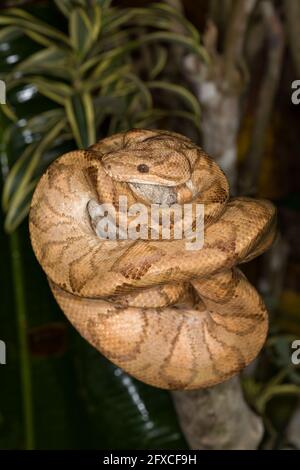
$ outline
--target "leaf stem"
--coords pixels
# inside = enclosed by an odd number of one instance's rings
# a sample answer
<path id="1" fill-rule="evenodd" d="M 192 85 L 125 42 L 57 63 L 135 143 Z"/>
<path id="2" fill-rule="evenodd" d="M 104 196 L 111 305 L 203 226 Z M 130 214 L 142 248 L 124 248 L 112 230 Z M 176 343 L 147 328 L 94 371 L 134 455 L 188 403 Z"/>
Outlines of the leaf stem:
<path id="1" fill-rule="evenodd" d="M 21 382 L 24 428 L 24 444 L 26 450 L 32 450 L 34 446 L 33 404 L 32 395 L 31 371 L 29 354 L 27 336 L 26 306 L 25 297 L 24 279 L 21 255 L 19 234 L 18 231 L 14 231 L 10 236 L 11 259 L 12 265 L 12 272 L 14 284 L 15 294 L 17 324 L 19 344 L 20 364 Z"/>

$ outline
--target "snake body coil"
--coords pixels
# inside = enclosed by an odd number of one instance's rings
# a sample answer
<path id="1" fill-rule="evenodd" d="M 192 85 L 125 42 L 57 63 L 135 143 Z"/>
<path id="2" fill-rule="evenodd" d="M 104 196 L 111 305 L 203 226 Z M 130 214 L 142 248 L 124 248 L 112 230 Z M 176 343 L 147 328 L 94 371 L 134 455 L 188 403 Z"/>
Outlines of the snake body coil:
<path id="1" fill-rule="evenodd" d="M 67 153 L 52 163 L 40 180 L 33 196 L 30 214 L 30 230 L 32 245 L 37 258 L 45 272 L 56 300 L 75 328 L 95 347 L 110 360 L 138 379 L 154 386 L 169 389 L 193 389 L 211 386 L 227 379 L 238 372 L 257 356 L 265 340 L 268 323 L 266 309 L 260 296 L 236 266 L 259 255 L 271 245 L 275 232 L 275 209 L 269 201 L 244 198 L 229 199 L 227 180 L 221 170 L 204 152 L 185 137 L 171 132 L 151 130 L 133 130 L 104 139 L 88 149 Z M 129 205 L 141 202 L 147 206 L 162 203 L 166 206 L 190 204 L 204 204 L 204 245 L 199 251 L 186 250 L 186 239 L 162 239 L 159 234 L 156 239 L 128 239 L 104 240 L 99 237 L 99 204 L 112 203 L 118 213 L 120 196 L 126 196 Z"/>

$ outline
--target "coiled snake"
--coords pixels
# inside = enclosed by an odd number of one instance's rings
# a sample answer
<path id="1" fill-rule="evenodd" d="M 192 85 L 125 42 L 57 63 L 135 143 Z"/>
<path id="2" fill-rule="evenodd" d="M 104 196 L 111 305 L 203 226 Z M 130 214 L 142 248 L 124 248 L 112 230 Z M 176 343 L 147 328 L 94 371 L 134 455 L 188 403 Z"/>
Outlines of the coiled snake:
<path id="1" fill-rule="evenodd" d="M 85 150 L 73 151 L 62 156 L 52 163 L 40 180 L 33 196 L 30 213 L 30 235 L 35 254 L 47 276 L 54 296 L 65 314 L 81 335 L 110 360 L 136 378 L 154 386 L 169 389 L 193 389 L 211 386 L 225 380 L 238 372 L 257 356 L 265 340 L 268 324 L 266 308 L 261 298 L 236 265 L 250 260 L 265 251 L 273 241 L 275 230 L 275 209 L 269 201 L 246 198 L 230 198 L 226 177 L 213 160 L 187 138 L 173 132 L 136 129 L 107 138 Z M 98 234 L 99 208 L 100 203 L 112 203 L 118 214 L 119 195 L 128 197 L 128 205 L 142 201 L 148 208 L 153 203 L 169 206 L 173 204 L 204 204 L 204 246 L 198 250 L 186 250 L 186 239 L 162 239 L 161 235 L 154 239 L 129 239 L 104 240 Z"/>

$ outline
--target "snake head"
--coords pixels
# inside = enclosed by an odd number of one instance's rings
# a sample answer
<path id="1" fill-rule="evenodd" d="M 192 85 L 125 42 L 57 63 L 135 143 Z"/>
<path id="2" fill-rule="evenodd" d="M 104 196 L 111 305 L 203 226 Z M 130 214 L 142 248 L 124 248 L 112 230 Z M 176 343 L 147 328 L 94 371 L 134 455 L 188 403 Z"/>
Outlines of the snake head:
<path id="1" fill-rule="evenodd" d="M 124 182 L 165 186 L 177 186 L 184 183 L 190 179 L 191 171 L 190 162 L 183 152 L 174 149 L 161 147 L 152 149 L 150 144 L 148 149 L 146 145 L 140 148 L 124 149 L 107 154 L 101 159 L 105 170 L 113 179 Z"/>

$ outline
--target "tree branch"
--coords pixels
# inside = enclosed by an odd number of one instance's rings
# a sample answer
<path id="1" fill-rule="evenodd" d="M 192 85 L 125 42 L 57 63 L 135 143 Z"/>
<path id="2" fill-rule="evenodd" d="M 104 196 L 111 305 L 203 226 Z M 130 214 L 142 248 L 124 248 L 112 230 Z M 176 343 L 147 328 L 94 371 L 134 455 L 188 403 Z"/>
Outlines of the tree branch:
<path id="1" fill-rule="evenodd" d="M 261 3 L 261 9 L 264 21 L 268 47 L 267 67 L 262 82 L 258 100 L 258 105 L 254 121 L 255 122 L 249 151 L 246 157 L 240 180 L 240 188 L 242 194 L 250 194 L 255 193 L 258 184 L 259 174 L 265 143 L 265 135 L 270 122 L 274 99 L 276 94 L 280 77 L 284 45 L 284 35 L 281 22 L 273 5 L 270 0 L 266 0 Z"/>
<path id="2" fill-rule="evenodd" d="M 173 397 L 181 425 L 184 430 L 187 441 L 192 449 L 231 450 L 251 450 L 257 448 L 262 438 L 263 432 L 262 420 L 251 411 L 244 399 L 240 384 L 239 379 L 236 377 L 224 383 L 208 389 L 203 390 L 180 392 L 173 392 Z"/>
<path id="3" fill-rule="evenodd" d="M 246 32 L 249 19 L 257 0 L 236 0 L 233 4 L 231 16 L 230 20 L 226 29 L 225 38 L 224 56 L 225 66 L 225 79 L 229 80 L 232 73 L 241 57 L 244 45 Z"/>
<path id="4" fill-rule="evenodd" d="M 298 77 L 300 77 L 300 29 L 300 2 L 296 0 L 285 0 L 284 5 L 286 21 L 287 36 L 294 64 Z"/>

